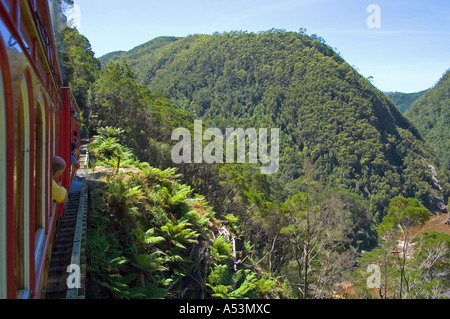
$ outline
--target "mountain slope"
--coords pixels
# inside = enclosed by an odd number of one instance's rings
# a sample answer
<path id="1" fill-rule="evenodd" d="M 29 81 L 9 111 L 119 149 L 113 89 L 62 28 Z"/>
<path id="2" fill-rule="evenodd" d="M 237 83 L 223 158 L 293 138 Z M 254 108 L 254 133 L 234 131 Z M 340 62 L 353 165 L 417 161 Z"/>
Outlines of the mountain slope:
<path id="1" fill-rule="evenodd" d="M 447 71 L 436 85 L 436 86 L 429 91 L 413 104 L 411 110 L 405 114 L 415 124 L 429 144 L 431 145 L 440 162 L 448 169 L 450 169 L 450 71 Z"/>
<path id="2" fill-rule="evenodd" d="M 106 65 L 110 62 L 119 60 L 125 57 L 127 53 L 127 51 L 116 51 L 103 55 L 103 56 L 99 58 L 99 60 L 101 63 L 102 67 Z"/>
<path id="3" fill-rule="evenodd" d="M 305 159 L 311 158 L 317 169 L 317 178 L 326 180 L 329 187 L 343 187 L 363 195 L 371 201 L 373 212 L 387 208 L 388 199 L 400 194 L 418 198 L 431 209 L 442 196 L 433 181 L 433 174 L 428 164 L 434 164 L 417 129 L 406 119 L 392 102 L 360 75 L 319 38 L 313 38 L 300 33 L 271 30 L 259 34 L 239 32 L 209 35 L 196 35 L 187 37 L 142 54 L 140 59 L 130 61 L 141 82 L 148 85 L 152 91 L 162 92 L 177 104 L 205 121 L 209 127 L 217 127 L 223 130 L 228 127 L 281 128 L 280 171 L 277 175 L 283 183 L 293 183 L 304 175 L 302 167 Z"/>
<path id="4" fill-rule="evenodd" d="M 391 92 L 387 92 L 386 94 L 400 110 L 403 113 L 411 109 L 412 104 L 416 101 L 428 91 L 426 90 L 423 91 L 415 93 L 411 93 Z"/>
<path id="5" fill-rule="evenodd" d="M 111 61 L 117 61 L 125 58 L 129 61 L 131 65 L 135 65 L 139 60 L 144 59 L 145 61 L 145 55 L 147 55 L 153 51 L 158 49 L 166 45 L 176 41 L 181 38 L 175 37 L 166 37 L 162 36 L 154 39 L 144 44 L 138 46 L 128 52 L 124 51 L 117 51 L 106 54 L 99 58 L 100 61 L 103 67 Z"/>
<path id="6" fill-rule="evenodd" d="M 87 286 L 88 298 L 141 299 L 167 298 L 172 299 L 239 298 L 281 298 L 284 294 L 278 281 L 254 266 L 249 252 L 239 242 L 240 232 L 235 226 L 239 221 L 230 214 L 226 224 L 215 218 L 215 214 L 204 197 L 194 194 L 192 188 L 179 182 L 180 175 L 176 174 L 176 169 L 170 168 L 163 171 L 138 161 L 130 150 L 118 143 L 124 131 L 110 128 L 99 129 L 99 133 L 89 145 L 90 165 L 97 172 L 89 178 L 90 203 L 89 224 L 87 232 Z M 116 157 L 119 153 L 122 157 L 120 173 L 116 174 Z M 238 259 L 246 261 L 237 271 Z"/>

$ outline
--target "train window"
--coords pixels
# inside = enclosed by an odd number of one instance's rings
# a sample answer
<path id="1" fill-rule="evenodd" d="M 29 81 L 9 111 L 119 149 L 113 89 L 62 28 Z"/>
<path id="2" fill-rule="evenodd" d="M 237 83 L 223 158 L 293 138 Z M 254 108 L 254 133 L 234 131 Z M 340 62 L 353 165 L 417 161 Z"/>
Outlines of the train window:
<path id="1" fill-rule="evenodd" d="M 4 92 L 2 72 L 0 68 L 0 284 L 0 299 L 6 299 L 7 295 L 6 286 L 7 288 L 6 282 L 7 278 L 6 271 L 7 266 L 6 263 L 6 211 L 7 208 L 6 201 L 7 196 L 6 191 L 7 187 L 6 182 L 7 169 L 6 165 L 7 161 L 6 150 L 6 123 L 5 96 Z"/>
<path id="2" fill-rule="evenodd" d="M 56 155 L 56 117 L 55 113 L 53 113 L 52 128 L 52 144 L 53 142 L 52 151 L 52 157 Z"/>
<path id="3" fill-rule="evenodd" d="M 35 261 L 39 257 L 42 252 L 43 244 L 43 238 L 45 226 L 46 187 L 46 161 L 45 154 L 46 150 L 45 117 L 45 110 L 41 99 L 36 105 L 35 114 L 35 153 L 34 180 L 35 190 L 34 194 L 35 204 L 34 214 L 35 226 Z M 36 267 L 38 267 L 38 263 L 36 263 Z"/>
<path id="4" fill-rule="evenodd" d="M 51 131 L 52 137 L 52 156 L 49 158 L 54 158 L 52 157 L 56 155 L 56 116 L 54 112 L 52 115 L 52 127 Z M 51 200 L 52 206 L 51 213 L 53 216 L 54 211 L 56 208 L 57 207 L 55 203 Z M 52 174 L 52 178 L 53 180 L 53 176 Z"/>
<path id="5" fill-rule="evenodd" d="M 50 106 L 48 110 L 52 110 L 52 115 L 50 118 L 51 123 L 50 130 L 51 135 L 50 138 L 51 138 L 50 143 L 51 149 L 51 153 L 50 160 L 56 153 L 56 141 L 55 143 L 56 135 L 56 117 L 52 106 Z M 54 213 L 57 206 L 51 199 L 49 199 L 51 204 L 50 208 L 50 215 L 53 216 L 53 212 Z M 51 169 L 51 163 L 50 165 L 50 171 Z"/>
<path id="6" fill-rule="evenodd" d="M 52 176 L 51 175 L 51 168 L 52 148 L 52 137 L 51 135 L 53 123 L 52 125 L 52 117 L 50 116 L 46 118 L 48 118 L 47 129 L 48 134 L 46 134 L 47 138 L 46 144 L 47 146 L 46 152 L 47 177 L 47 197 L 46 195 L 47 201 L 47 220 L 50 220 L 52 209 L 51 201 L 51 197 L 50 195 L 51 193 L 50 188 Z M 49 112 L 51 111 L 51 108 L 48 108 Z M 48 223 L 46 227 L 49 227 Z"/>
<path id="7" fill-rule="evenodd" d="M 14 193 L 14 210 L 16 218 L 16 222 L 15 237 L 16 245 L 15 249 L 16 253 L 15 269 L 15 275 L 17 294 L 17 298 L 22 298 L 27 295 L 30 286 L 29 255 L 29 200 L 30 196 L 29 179 L 25 177 L 27 176 L 30 168 L 30 160 L 29 156 L 30 150 L 30 132 L 29 113 L 28 90 L 25 77 L 22 82 L 19 102 L 16 138 L 16 148 L 14 174 L 14 182 L 15 186 Z"/>

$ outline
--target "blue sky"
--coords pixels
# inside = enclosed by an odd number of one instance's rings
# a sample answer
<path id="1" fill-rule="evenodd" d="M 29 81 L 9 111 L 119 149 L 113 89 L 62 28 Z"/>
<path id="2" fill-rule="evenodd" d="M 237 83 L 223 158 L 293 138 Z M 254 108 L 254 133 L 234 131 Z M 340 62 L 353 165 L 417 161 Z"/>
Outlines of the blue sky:
<path id="1" fill-rule="evenodd" d="M 434 86 L 450 66 L 450 1 L 444 0 L 255 0 L 74 0 L 79 9 L 74 16 L 80 32 L 88 38 L 97 57 L 113 51 L 122 50 L 127 51 L 159 36 L 186 36 L 192 34 L 210 34 L 217 32 L 240 30 L 251 32 L 265 31 L 274 28 L 295 32 L 304 27 L 309 35 L 316 34 L 321 37 L 351 65 L 358 69 L 363 76 L 372 76 L 374 85 L 383 91 L 395 91 L 408 93 L 421 91 Z M 380 9 L 381 28 L 368 28 L 367 19 L 375 12 L 366 12 L 369 4 L 376 4 Z"/>

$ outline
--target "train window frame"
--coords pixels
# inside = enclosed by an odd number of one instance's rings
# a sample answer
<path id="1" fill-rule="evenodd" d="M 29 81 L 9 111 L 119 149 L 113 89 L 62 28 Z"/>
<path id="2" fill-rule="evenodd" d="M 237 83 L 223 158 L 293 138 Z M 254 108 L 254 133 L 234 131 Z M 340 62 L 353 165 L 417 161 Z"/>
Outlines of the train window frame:
<path id="1" fill-rule="evenodd" d="M 46 232 L 48 232 L 50 228 L 52 212 L 51 190 L 52 172 L 51 166 L 52 150 L 52 129 L 53 125 L 52 118 L 51 107 L 47 103 L 47 109 L 48 115 L 46 139 L 47 147 L 46 151 L 47 161 L 46 166 L 47 164 L 47 201 L 46 205 L 47 213 L 46 218 L 47 222 L 46 227 Z"/>
<path id="2" fill-rule="evenodd" d="M 52 145 L 53 143 L 52 152 L 52 156 L 55 156 L 56 154 L 56 115 L 57 114 L 53 113 L 52 130 Z"/>
<path id="3" fill-rule="evenodd" d="M 6 123 L 6 103 L 2 69 L 0 67 L 0 186 L 1 184 L 0 191 L 0 282 L 5 284 L 0 284 L 0 299 L 6 299 L 7 297 L 7 254 L 6 252 L 7 248 L 7 232 L 6 228 L 7 222 L 7 195 L 6 191 L 7 171 L 7 156 Z"/>
<path id="4" fill-rule="evenodd" d="M 41 96 L 38 97 L 35 107 L 35 165 L 34 169 L 35 175 L 34 181 L 35 211 L 33 212 L 35 220 L 34 238 L 35 246 L 35 269 L 39 268 L 39 262 L 44 249 L 44 245 L 46 222 L 46 199 L 47 195 L 46 188 L 46 178 L 47 174 L 46 167 L 46 150 L 47 146 L 46 141 L 46 128 L 45 105 Z"/>
<path id="5" fill-rule="evenodd" d="M 56 154 L 56 115 L 54 111 L 52 113 L 52 133 L 51 131 L 52 139 L 51 143 L 52 147 L 51 156 L 50 158 L 53 158 Z M 52 218 L 56 212 L 57 206 L 55 202 L 51 199 L 51 195 L 50 198 L 51 206 L 50 213 Z M 50 168 L 51 174 L 51 182 L 53 179 L 53 173 L 52 168 Z"/>
<path id="6" fill-rule="evenodd" d="M 14 194 L 14 200 L 17 201 L 16 196 L 22 198 L 21 209 L 23 206 L 23 219 L 16 219 L 22 226 L 16 225 L 16 240 L 22 240 L 18 244 L 24 246 L 19 248 L 23 250 L 23 256 L 16 256 L 16 260 L 20 265 L 17 271 L 23 276 L 18 279 L 16 273 L 15 278 L 17 284 L 18 280 L 20 286 L 16 286 L 16 291 L 18 299 L 25 299 L 29 298 L 31 285 L 30 274 L 30 190 L 30 179 L 26 178 L 30 171 L 30 131 L 30 112 L 29 89 L 28 81 L 26 75 L 24 74 L 21 82 L 20 89 L 18 120 L 18 130 L 16 133 L 18 139 L 21 139 L 22 150 L 19 150 L 19 145 L 17 145 L 16 156 L 19 156 L 22 152 L 23 170 L 21 174 L 22 179 L 18 188 L 23 194 Z M 16 255 L 21 252 L 16 251 Z M 23 230 L 18 229 L 21 226 Z M 20 159 L 17 157 L 16 162 Z M 23 134 L 22 138 L 19 134 Z M 17 210 L 15 213 L 18 214 Z"/>

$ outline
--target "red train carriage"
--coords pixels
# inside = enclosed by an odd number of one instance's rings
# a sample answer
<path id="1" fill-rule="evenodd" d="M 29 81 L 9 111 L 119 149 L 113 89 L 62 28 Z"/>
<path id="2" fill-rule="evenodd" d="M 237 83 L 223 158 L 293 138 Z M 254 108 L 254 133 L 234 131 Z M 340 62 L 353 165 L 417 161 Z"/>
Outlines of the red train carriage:
<path id="1" fill-rule="evenodd" d="M 62 177 L 62 185 L 69 190 L 74 173 L 70 170 L 70 146 L 76 131 L 79 137 L 80 125 L 76 115 L 80 112 L 69 89 L 62 87 L 62 78 L 58 62 L 48 0 L 0 0 L 0 199 L 0 299 L 11 298 L 41 298 L 48 267 L 48 261 L 57 220 L 64 208 L 52 201 L 51 190 L 52 180 L 51 163 L 53 155 L 57 155 L 65 159 L 68 167 Z"/>

